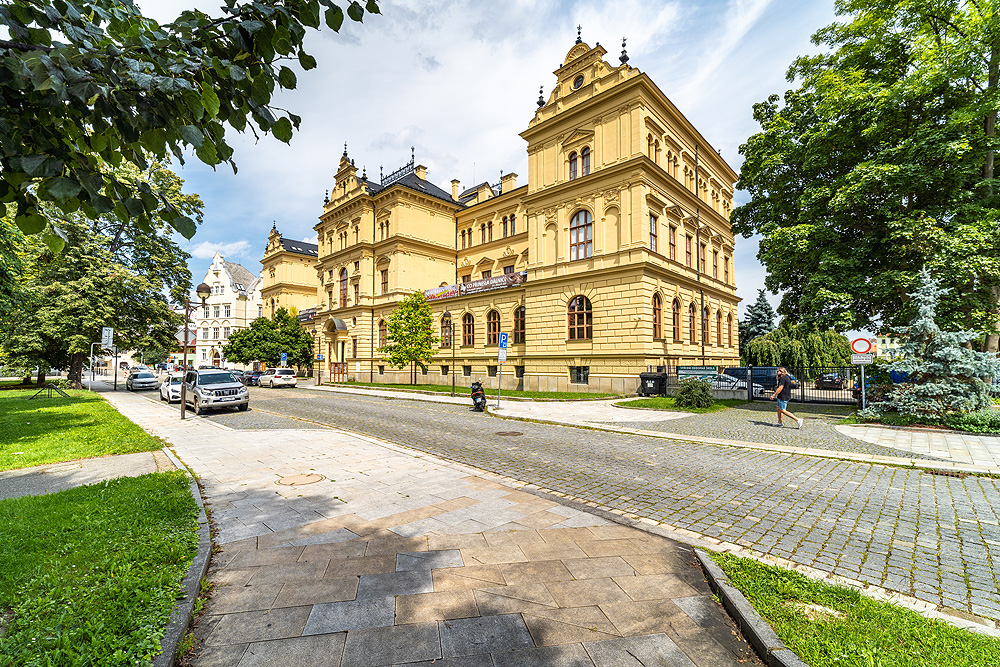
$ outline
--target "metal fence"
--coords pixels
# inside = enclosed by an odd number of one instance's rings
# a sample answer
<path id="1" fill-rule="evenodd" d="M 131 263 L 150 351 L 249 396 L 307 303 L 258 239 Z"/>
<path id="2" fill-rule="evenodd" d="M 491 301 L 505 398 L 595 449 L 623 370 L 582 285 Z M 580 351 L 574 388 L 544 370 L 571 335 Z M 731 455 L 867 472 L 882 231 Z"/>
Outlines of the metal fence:
<path id="1" fill-rule="evenodd" d="M 793 381 L 791 401 L 805 403 L 852 404 L 857 402 L 855 388 L 860 387 L 860 372 L 858 366 L 804 367 L 790 367 L 785 367 Z M 750 367 L 737 369 L 726 369 L 726 374 L 745 377 L 749 372 L 754 389 L 751 400 L 769 400 L 777 386 L 776 367 Z"/>

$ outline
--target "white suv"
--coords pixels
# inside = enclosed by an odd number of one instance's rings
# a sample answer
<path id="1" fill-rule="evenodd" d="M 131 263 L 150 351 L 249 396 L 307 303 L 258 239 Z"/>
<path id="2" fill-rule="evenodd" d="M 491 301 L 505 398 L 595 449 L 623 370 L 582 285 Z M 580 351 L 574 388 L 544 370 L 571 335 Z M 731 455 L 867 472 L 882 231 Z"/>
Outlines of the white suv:
<path id="1" fill-rule="evenodd" d="M 222 370 L 206 369 L 194 371 L 188 371 L 185 377 L 186 391 L 185 402 L 192 405 L 194 413 L 198 415 L 209 409 L 236 407 L 241 411 L 248 410 L 249 394 L 247 388 L 230 373 Z"/>
<path id="2" fill-rule="evenodd" d="M 295 370 L 290 368 L 268 368 L 265 372 L 259 379 L 259 386 L 273 388 L 275 387 L 286 386 L 296 387 L 297 381 Z"/>

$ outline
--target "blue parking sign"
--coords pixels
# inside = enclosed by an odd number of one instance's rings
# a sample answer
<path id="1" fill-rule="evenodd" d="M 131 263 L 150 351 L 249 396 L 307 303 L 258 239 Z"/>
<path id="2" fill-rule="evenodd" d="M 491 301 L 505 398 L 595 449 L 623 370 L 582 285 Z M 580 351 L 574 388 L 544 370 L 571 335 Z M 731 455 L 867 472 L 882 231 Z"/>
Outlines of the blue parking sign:
<path id="1" fill-rule="evenodd" d="M 502 349 L 506 349 L 508 345 L 508 333 L 499 333 L 499 347 Z"/>
<path id="2" fill-rule="evenodd" d="M 280 362 L 282 366 L 286 365 L 287 361 L 287 354 L 286 352 L 282 352 L 280 358 Z"/>

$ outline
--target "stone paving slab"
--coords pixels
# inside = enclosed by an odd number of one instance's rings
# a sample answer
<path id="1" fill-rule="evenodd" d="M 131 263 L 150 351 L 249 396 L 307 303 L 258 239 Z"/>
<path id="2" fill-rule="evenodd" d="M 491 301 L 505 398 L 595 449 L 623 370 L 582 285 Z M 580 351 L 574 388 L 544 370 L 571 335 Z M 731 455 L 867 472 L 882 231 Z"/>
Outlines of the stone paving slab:
<path id="1" fill-rule="evenodd" d="M 949 460 L 989 468 L 1000 469 L 1000 437 L 996 436 L 928 429 L 887 428 L 876 425 L 839 425 L 835 428 L 841 433 L 855 439 L 912 453 L 917 456 Z"/>
<path id="2" fill-rule="evenodd" d="M 161 451 L 92 458 L 5 471 L 0 471 L 0 500 L 11 498 L 46 494 L 126 476 L 130 477 L 174 469 L 173 465 Z"/>
<path id="3" fill-rule="evenodd" d="M 680 652 L 692 665 L 760 664 L 713 599 L 688 546 L 616 524 L 592 514 L 486 478 L 467 468 L 332 430 L 269 431 L 264 439 L 252 432 L 222 429 L 201 418 L 181 423 L 174 413 L 140 397 L 114 396 L 119 410 L 170 442 L 181 460 L 199 474 L 208 508 L 223 507 L 225 516 L 217 519 L 220 548 L 208 576 L 216 590 L 195 633 L 202 648 L 195 665 L 260 664 L 264 659 L 285 660 L 329 650 L 343 665 L 374 666 L 448 660 L 453 664 L 508 664 L 561 665 L 571 653 L 601 665 L 615 664 L 632 646 L 619 641 L 628 637 L 597 604 L 634 601 L 615 581 L 643 576 L 623 559 L 633 557 L 661 576 L 677 578 L 661 588 L 664 601 L 677 591 L 690 598 L 691 588 L 715 608 L 714 624 L 697 621 L 676 607 L 675 618 L 696 629 L 711 647 L 681 648 L 680 636 L 649 640 L 650 651 Z M 468 517 L 487 530 L 453 534 L 432 531 L 413 534 L 407 528 L 451 512 L 475 509 Z M 285 487 L 275 483 L 282 476 L 315 472 L 327 478 L 311 485 Z M 632 615 L 637 629 L 649 612 L 648 600 L 638 600 L 639 607 L 614 611 L 621 625 Z M 560 519 L 548 528 L 516 524 L 541 512 Z M 509 585 L 503 568 L 518 582 L 530 574 L 532 563 L 551 580 Z M 294 545 L 303 538 L 320 538 L 330 532 L 337 540 Z M 267 525 L 272 516 L 289 517 L 289 524 Z M 511 609 L 490 601 L 509 600 Z"/>

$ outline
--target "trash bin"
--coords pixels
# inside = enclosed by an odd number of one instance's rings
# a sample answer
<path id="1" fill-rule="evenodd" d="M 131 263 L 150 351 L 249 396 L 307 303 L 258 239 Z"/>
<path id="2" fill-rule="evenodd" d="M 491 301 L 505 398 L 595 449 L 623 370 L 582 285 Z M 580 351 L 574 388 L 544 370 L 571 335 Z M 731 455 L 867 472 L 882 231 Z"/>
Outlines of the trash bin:
<path id="1" fill-rule="evenodd" d="M 666 392 L 666 373 L 659 373 L 645 372 L 640 374 L 639 395 L 664 395 Z"/>

